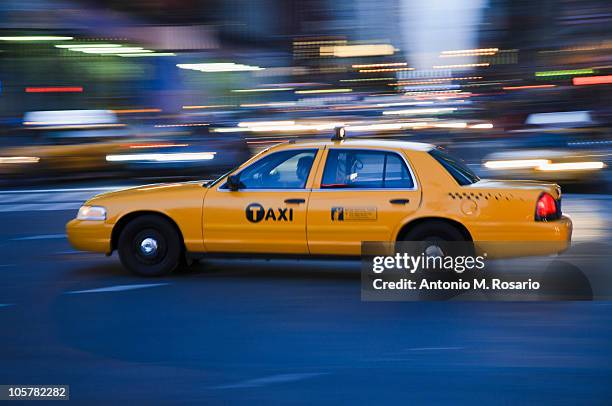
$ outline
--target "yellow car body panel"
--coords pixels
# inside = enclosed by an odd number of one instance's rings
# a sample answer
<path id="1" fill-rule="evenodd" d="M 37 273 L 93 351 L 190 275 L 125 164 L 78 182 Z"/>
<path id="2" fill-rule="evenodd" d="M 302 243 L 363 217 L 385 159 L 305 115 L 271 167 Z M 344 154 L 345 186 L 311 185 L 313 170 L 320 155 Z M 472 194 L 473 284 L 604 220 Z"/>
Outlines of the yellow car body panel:
<path id="1" fill-rule="evenodd" d="M 73 220 L 66 226 L 70 241 L 77 249 L 108 253 L 116 248 L 117 229 L 133 216 L 148 212 L 158 213 L 171 219 L 180 231 L 186 250 L 192 253 L 244 253 L 342 255 L 359 255 L 362 241 L 395 241 L 412 222 L 427 219 L 444 219 L 462 227 L 473 241 L 547 241 L 556 243 L 554 251 L 558 252 L 568 248 L 571 238 L 572 224 L 568 216 L 554 221 L 535 221 L 535 204 L 541 193 L 549 193 L 556 199 L 560 199 L 560 189 L 557 185 L 526 181 L 482 181 L 462 187 L 428 152 L 434 147 L 426 144 L 374 140 L 316 141 L 279 144 L 250 159 L 232 173 L 237 173 L 268 154 L 289 149 L 316 149 L 317 153 L 304 188 L 296 190 L 266 190 L 256 189 L 232 191 L 224 187 L 227 177 L 221 179 L 210 186 L 197 182 L 143 186 L 99 195 L 88 201 L 85 205 L 106 207 L 107 216 L 105 221 L 89 221 Z M 405 161 L 414 180 L 414 189 L 325 189 L 320 187 L 329 150 L 343 148 L 387 151 L 400 155 Z M 249 220 L 249 214 L 261 209 L 266 217 L 257 222 Z M 349 221 L 338 221 L 334 214 L 339 206 Z M 401 200 L 403 204 L 391 204 L 392 200 Z"/>
<path id="2" fill-rule="evenodd" d="M 123 220 L 135 215 L 149 213 L 155 213 L 171 219 L 179 228 L 186 250 L 194 252 L 204 252 L 201 223 L 203 198 L 207 190 L 200 181 L 191 183 L 184 183 L 152 185 L 127 189 L 120 191 L 101 194 L 89 200 L 86 204 L 93 206 L 101 206 L 107 208 L 107 216 L 105 221 L 72 220 L 67 226 L 67 233 L 71 242 L 78 238 L 74 237 L 81 229 L 92 227 L 92 223 L 97 223 L 101 232 L 109 227 L 112 229 Z M 80 240 L 75 248 L 90 251 L 111 253 L 111 234 L 107 233 L 108 242 L 104 246 L 104 250 L 99 249 L 100 245 L 97 239 L 92 238 L 90 243 Z"/>

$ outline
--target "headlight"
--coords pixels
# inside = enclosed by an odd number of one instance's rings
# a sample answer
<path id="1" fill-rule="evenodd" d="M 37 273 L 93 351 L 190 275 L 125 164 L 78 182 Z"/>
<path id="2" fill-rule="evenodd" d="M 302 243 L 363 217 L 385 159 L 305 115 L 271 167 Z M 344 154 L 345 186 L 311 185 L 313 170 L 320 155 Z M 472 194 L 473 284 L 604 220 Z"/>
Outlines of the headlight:
<path id="1" fill-rule="evenodd" d="M 85 205 L 80 207 L 77 216 L 77 220 L 93 220 L 102 221 L 106 219 L 106 210 L 104 207 L 96 206 L 89 206 Z"/>

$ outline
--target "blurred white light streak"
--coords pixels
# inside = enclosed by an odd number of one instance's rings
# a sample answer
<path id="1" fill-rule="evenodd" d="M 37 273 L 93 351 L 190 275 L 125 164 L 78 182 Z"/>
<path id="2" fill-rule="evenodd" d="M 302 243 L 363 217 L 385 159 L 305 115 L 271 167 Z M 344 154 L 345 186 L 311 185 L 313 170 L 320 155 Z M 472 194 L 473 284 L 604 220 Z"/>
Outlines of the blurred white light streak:
<path id="1" fill-rule="evenodd" d="M 37 163 L 40 161 L 40 157 L 19 156 L 15 156 L 11 157 L 0 157 L 0 164 L 14 164 Z"/>
<path id="2" fill-rule="evenodd" d="M 72 51 L 85 53 L 90 54 L 117 54 L 122 53 L 120 54 L 135 53 L 152 53 L 155 51 L 144 49 L 140 47 L 122 47 L 118 48 L 89 48 L 71 49 Z"/>
<path id="3" fill-rule="evenodd" d="M 467 127 L 467 123 L 463 122 L 452 122 L 450 123 L 439 123 L 433 124 L 434 127 L 443 128 L 459 128 L 457 129 L 465 128 Z"/>
<path id="4" fill-rule="evenodd" d="M 304 90 L 300 90 L 294 92 L 297 94 L 312 94 L 333 93 L 341 93 L 352 92 L 352 89 L 348 88 L 341 88 L 337 89 L 324 89 Z"/>
<path id="5" fill-rule="evenodd" d="M 242 127 L 242 128 L 246 127 L 248 128 L 260 126 L 290 126 L 295 124 L 295 121 L 285 120 L 287 121 L 270 121 L 240 122 L 237 127 Z"/>
<path id="6" fill-rule="evenodd" d="M 169 57 L 176 56 L 176 54 L 172 53 L 150 52 L 152 53 L 129 53 L 125 54 L 121 53 L 115 55 L 122 57 Z"/>
<path id="7" fill-rule="evenodd" d="M 112 44 L 96 43 L 92 43 L 90 44 L 77 44 L 55 45 L 56 48 L 65 49 L 76 49 L 97 48 L 115 48 L 122 47 L 122 45 L 118 44 Z"/>
<path id="8" fill-rule="evenodd" d="M 429 108 L 413 109 L 399 110 L 383 111 L 383 115 L 408 115 L 429 114 L 437 114 L 454 112 L 458 109 L 454 107 L 449 107 L 447 108 Z"/>
<path id="9" fill-rule="evenodd" d="M 168 162 L 185 161 L 192 161 L 209 160 L 214 159 L 216 152 L 195 152 L 191 153 L 151 153 L 129 154 L 118 154 L 106 155 L 106 161 L 111 162 L 142 161 Z"/>
<path id="10" fill-rule="evenodd" d="M 231 92 L 239 93 L 258 92 L 266 92 L 283 91 L 287 91 L 294 90 L 294 88 L 284 87 L 280 87 L 276 88 L 264 88 L 244 89 L 239 89 L 231 90 Z"/>
<path id="11" fill-rule="evenodd" d="M 487 67 L 491 64 L 487 63 L 470 63 L 466 64 L 462 64 L 440 65 L 434 65 L 433 68 L 436 69 L 459 69 L 463 68 L 482 67 Z"/>
<path id="12" fill-rule="evenodd" d="M 177 64 L 176 66 L 182 69 L 193 70 L 204 72 L 222 72 L 245 71 L 255 71 L 265 69 L 260 67 L 241 64 L 229 63 L 197 63 L 195 64 Z"/>
<path id="13" fill-rule="evenodd" d="M 72 40 L 75 38 L 68 36 L 1 36 L 0 41 L 65 41 Z"/>
<path id="14" fill-rule="evenodd" d="M 357 68 L 355 69 L 362 68 L 375 68 L 384 67 L 403 66 L 407 66 L 407 63 L 403 62 L 399 62 L 401 63 L 389 63 L 369 64 L 360 64 L 352 65 L 352 68 Z"/>
<path id="15" fill-rule="evenodd" d="M 535 168 L 540 167 L 546 165 L 550 163 L 550 161 L 546 159 L 526 159 L 524 160 L 504 160 L 488 161 L 484 163 L 484 167 L 491 169 L 512 169 Z"/>
<path id="16" fill-rule="evenodd" d="M 547 163 L 537 167 L 536 169 L 540 171 L 562 171 L 585 170 L 597 170 L 602 169 L 606 166 L 603 162 L 595 161 L 590 162 L 575 162 L 553 163 Z"/>
<path id="17" fill-rule="evenodd" d="M 325 46 L 320 46 L 320 55 L 323 56 L 346 57 L 382 56 L 389 55 L 394 55 L 395 49 L 392 45 L 386 44 L 367 44 L 365 45 L 347 45 Z"/>

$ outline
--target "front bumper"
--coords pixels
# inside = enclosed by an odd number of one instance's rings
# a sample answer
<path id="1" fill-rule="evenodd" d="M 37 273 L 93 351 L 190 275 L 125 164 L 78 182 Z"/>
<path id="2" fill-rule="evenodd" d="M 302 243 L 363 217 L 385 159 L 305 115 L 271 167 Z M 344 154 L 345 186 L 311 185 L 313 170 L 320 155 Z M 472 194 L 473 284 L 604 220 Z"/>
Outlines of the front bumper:
<path id="1" fill-rule="evenodd" d="M 112 224 L 108 224 L 102 221 L 95 221 L 72 219 L 66 226 L 66 230 L 69 242 L 77 250 L 103 253 L 110 254 L 112 250 L 111 248 Z"/>

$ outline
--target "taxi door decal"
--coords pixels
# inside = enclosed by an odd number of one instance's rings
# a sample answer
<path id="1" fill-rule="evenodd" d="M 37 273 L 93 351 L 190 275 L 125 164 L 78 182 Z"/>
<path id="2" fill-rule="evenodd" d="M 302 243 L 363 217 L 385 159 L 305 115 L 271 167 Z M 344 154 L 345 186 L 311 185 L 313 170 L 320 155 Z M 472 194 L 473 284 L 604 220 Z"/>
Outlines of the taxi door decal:
<path id="1" fill-rule="evenodd" d="M 331 208 L 331 221 L 373 221 L 377 220 L 377 207 L 340 207 L 336 206 Z"/>
<path id="2" fill-rule="evenodd" d="M 293 222 L 293 208 L 269 208 L 265 209 L 261 204 L 255 202 L 249 204 L 245 209 L 245 215 L 247 220 L 252 223 L 258 223 L 262 221 L 285 222 Z"/>

